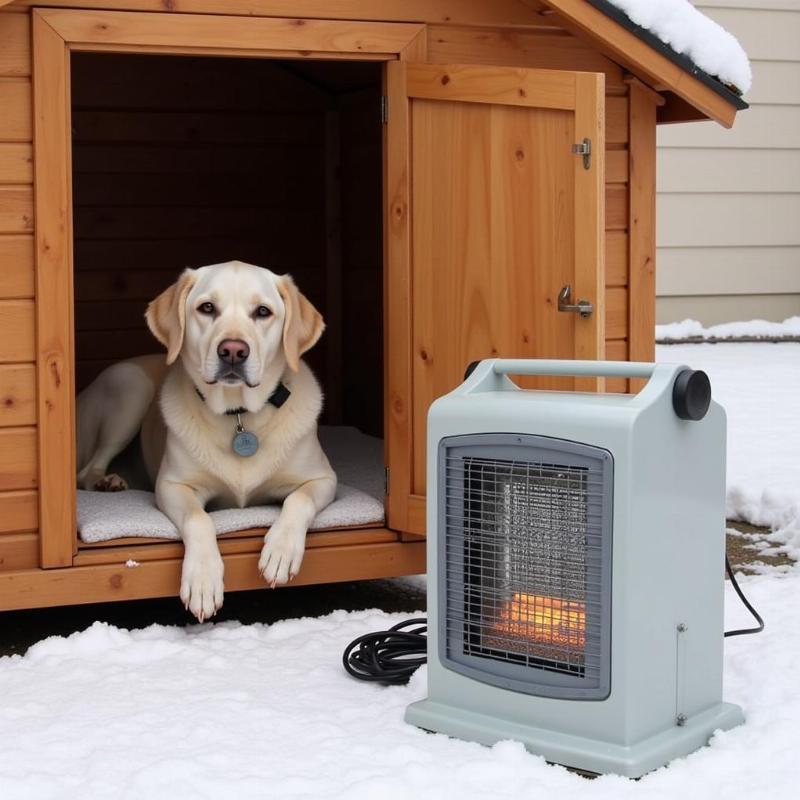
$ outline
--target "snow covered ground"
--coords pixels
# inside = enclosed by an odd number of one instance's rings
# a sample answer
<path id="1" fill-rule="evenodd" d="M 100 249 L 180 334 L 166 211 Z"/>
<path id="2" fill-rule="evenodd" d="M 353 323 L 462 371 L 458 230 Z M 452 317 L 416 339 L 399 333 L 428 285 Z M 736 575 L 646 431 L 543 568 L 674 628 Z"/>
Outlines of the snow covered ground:
<path id="1" fill-rule="evenodd" d="M 709 746 L 636 782 L 609 775 L 592 782 L 526 753 L 521 745 L 507 741 L 491 748 L 424 733 L 402 722 L 405 705 L 425 695 L 424 673 L 418 670 L 409 686 L 387 688 L 356 682 L 343 673 L 340 661 L 343 645 L 363 632 L 386 628 L 402 616 L 369 611 L 261 625 L 209 624 L 182 629 L 157 626 L 129 633 L 100 623 L 68 638 L 52 637 L 32 647 L 26 656 L 0 660 L 0 796 L 6 800 L 55 798 L 150 800 L 282 798 L 336 798 L 452 800 L 547 798 L 598 800 L 744 797 L 750 800 L 789 800 L 796 797 L 797 740 L 800 733 L 800 694 L 796 690 L 796 665 L 800 644 L 800 586 L 796 575 L 743 578 L 744 588 L 769 623 L 758 639 L 739 637 L 726 642 L 726 699 L 742 704 L 748 716 L 745 726 L 716 736 Z M 749 619 L 729 591 L 728 626 L 750 624 Z"/>
<path id="2" fill-rule="evenodd" d="M 771 339 L 784 337 L 800 337 L 800 316 L 793 316 L 781 322 L 776 322 L 757 319 L 745 321 L 725 323 L 704 327 L 699 321 L 691 319 L 656 326 L 656 337 L 657 341 L 668 340 L 681 341 L 691 339 L 729 339 L 744 338 Z"/>
<path id="3" fill-rule="evenodd" d="M 800 399 L 800 343 L 739 343 L 663 345 L 657 348 L 657 360 L 680 362 L 707 372 L 711 380 L 713 396 L 725 407 L 728 417 L 728 517 L 770 527 L 775 531 L 770 539 L 783 545 L 785 552 L 800 560 Z"/>
<path id="4" fill-rule="evenodd" d="M 261 625 L 213 624 L 183 628 L 156 626 L 129 632 L 100 623 L 67 638 L 53 637 L 34 645 L 25 656 L 0 658 L 0 799 L 78 798 L 153 799 L 339 798 L 426 799 L 545 798 L 600 800 L 744 797 L 754 800 L 796 798 L 797 743 L 800 738 L 800 694 L 797 690 L 797 664 L 800 653 L 800 569 L 741 578 L 744 589 L 768 622 L 764 634 L 725 641 L 725 698 L 746 708 L 747 724 L 714 737 L 710 746 L 634 782 L 610 775 L 590 781 L 530 754 L 511 741 L 489 748 L 422 732 L 402 722 L 405 706 L 424 695 L 424 671 L 417 672 L 409 686 L 387 688 L 355 682 L 342 671 L 342 648 L 356 635 L 390 626 L 404 616 L 367 611 Z M 781 522 L 798 504 L 798 429 L 795 409 L 800 391 L 800 344 L 662 346 L 657 357 L 706 369 L 729 417 L 731 502 L 744 513 Z M 727 586 L 727 627 L 750 625 L 749 618 Z"/>

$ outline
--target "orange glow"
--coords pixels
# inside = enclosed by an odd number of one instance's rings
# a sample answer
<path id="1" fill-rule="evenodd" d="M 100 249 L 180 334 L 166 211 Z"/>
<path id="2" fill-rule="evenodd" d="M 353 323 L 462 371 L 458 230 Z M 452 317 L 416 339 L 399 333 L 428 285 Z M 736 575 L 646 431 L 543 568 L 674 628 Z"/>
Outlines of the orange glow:
<path id="1" fill-rule="evenodd" d="M 583 648 L 585 644 L 585 628 L 586 624 L 585 605 L 580 602 L 516 592 L 502 611 L 494 629 L 507 635 L 529 639 L 539 643 L 565 645 L 576 648 Z"/>

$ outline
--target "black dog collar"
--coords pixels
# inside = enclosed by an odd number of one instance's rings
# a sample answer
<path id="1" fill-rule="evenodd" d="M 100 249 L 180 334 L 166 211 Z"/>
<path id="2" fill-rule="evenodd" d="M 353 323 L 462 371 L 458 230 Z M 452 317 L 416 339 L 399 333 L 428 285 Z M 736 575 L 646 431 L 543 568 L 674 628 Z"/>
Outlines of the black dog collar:
<path id="1" fill-rule="evenodd" d="M 292 392 L 280 381 L 271 395 L 270 395 L 265 404 L 271 404 L 277 408 L 279 408 L 287 401 Z M 232 416 L 241 415 L 249 410 L 243 407 L 233 409 L 229 409 L 224 412 L 227 415 Z M 199 398 L 205 403 L 206 398 L 195 385 L 195 390 Z"/>

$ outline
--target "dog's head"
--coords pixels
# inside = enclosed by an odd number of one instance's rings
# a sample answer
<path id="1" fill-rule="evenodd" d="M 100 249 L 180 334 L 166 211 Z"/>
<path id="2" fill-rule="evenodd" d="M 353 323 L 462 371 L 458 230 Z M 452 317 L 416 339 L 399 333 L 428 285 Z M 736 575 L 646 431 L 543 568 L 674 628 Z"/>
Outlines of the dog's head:
<path id="1" fill-rule="evenodd" d="M 189 372 L 205 384 L 244 385 L 253 389 L 260 384 L 267 369 L 278 360 L 297 372 L 300 356 L 317 342 L 324 328 L 322 316 L 299 291 L 290 275 L 277 275 L 266 269 L 241 262 L 233 261 L 184 271 L 176 282 L 148 305 L 146 319 L 151 332 L 167 349 L 167 363 L 171 364 L 180 356 Z"/>

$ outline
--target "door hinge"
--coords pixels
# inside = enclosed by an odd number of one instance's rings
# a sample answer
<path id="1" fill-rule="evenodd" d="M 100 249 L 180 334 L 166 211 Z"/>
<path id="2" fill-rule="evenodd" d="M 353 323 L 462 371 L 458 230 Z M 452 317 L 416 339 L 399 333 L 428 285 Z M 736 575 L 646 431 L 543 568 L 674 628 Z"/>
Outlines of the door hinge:
<path id="1" fill-rule="evenodd" d="M 584 138 L 582 142 L 572 145 L 572 153 L 583 157 L 583 163 L 584 169 L 590 169 L 591 163 L 591 140 L 588 138 Z"/>
<path id="2" fill-rule="evenodd" d="M 389 466 L 385 467 L 384 480 L 384 493 L 387 497 L 389 494 Z"/>
<path id="3" fill-rule="evenodd" d="M 380 101 L 380 120 L 382 124 L 387 124 L 388 120 L 388 97 L 382 94 Z"/>

